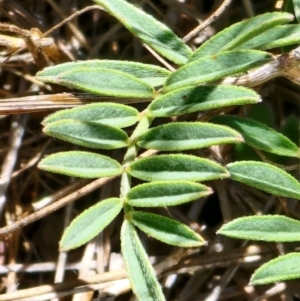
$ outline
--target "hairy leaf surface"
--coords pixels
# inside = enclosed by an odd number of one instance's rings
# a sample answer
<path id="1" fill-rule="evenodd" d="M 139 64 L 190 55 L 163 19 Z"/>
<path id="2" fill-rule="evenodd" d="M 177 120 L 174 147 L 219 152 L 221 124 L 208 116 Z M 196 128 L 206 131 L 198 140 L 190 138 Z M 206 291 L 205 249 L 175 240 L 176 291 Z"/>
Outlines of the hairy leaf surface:
<path id="1" fill-rule="evenodd" d="M 276 282 L 295 279 L 300 278 L 300 253 L 289 253 L 291 254 L 284 255 L 270 261 L 264 264 L 259 268 L 255 271 L 250 280 L 251 285 L 259 285 L 268 284 Z"/>
<path id="2" fill-rule="evenodd" d="M 229 164 L 226 166 L 231 175 L 232 179 L 257 188 L 270 193 L 274 195 L 293 198 L 300 199 L 300 183 L 293 177 L 286 172 L 277 167 L 267 163 L 258 162 L 254 161 L 243 161 L 239 162 L 236 162 Z"/>
<path id="3" fill-rule="evenodd" d="M 175 122 L 155 127 L 149 130 L 139 138 L 138 145 L 147 149 L 153 149 L 165 151 L 178 151 L 201 148 L 219 144 L 226 144 L 242 142 L 243 140 L 242 136 L 237 132 L 230 129 L 229 127 L 219 126 L 210 123 L 192 122 Z"/>
<path id="4" fill-rule="evenodd" d="M 134 76 L 124 72 L 107 68 L 97 67 L 91 68 L 83 67 L 79 67 L 63 72 L 56 76 L 50 76 L 46 74 L 45 78 L 43 75 L 43 71 L 37 73 L 37 79 L 48 83 L 53 83 L 84 91 L 98 95 L 117 97 L 134 98 L 154 98 L 154 89 L 150 85 Z"/>
<path id="5" fill-rule="evenodd" d="M 190 155 L 176 154 L 168 155 L 160 155 L 141 159 L 132 163 L 128 169 L 128 172 L 135 177 L 147 181 L 165 181 L 170 180 L 177 181 L 183 179 L 187 181 L 202 181 L 215 179 L 226 178 L 229 176 L 225 168 L 214 162 L 209 160 Z"/>
<path id="6" fill-rule="evenodd" d="M 254 104 L 261 101 L 260 96 L 252 90 L 242 87 L 227 85 L 206 85 L 204 86 L 188 87 L 179 89 L 157 97 L 149 106 L 147 114 L 154 117 L 167 117 L 176 116 L 188 113 L 225 107 L 229 106 L 249 104 Z"/>
<path id="7" fill-rule="evenodd" d="M 121 148 L 127 146 L 128 142 L 128 137 L 126 133 L 120 129 L 115 128 L 107 125 L 101 124 L 97 124 L 85 121 L 81 121 L 72 119 L 64 119 L 64 120 L 52 122 L 47 125 L 43 130 L 43 132 L 50 136 L 75 144 L 91 148 L 108 149 L 114 149 Z"/>
<path id="8" fill-rule="evenodd" d="M 256 49 L 263 50 L 281 47 L 300 43 L 300 25 L 296 24 L 290 24 L 286 25 L 278 26 L 258 35 L 245 43 L 244 43 L 237 48 L 241 49 Z"/>
<path id="9" fill-rule="evenodd" d="M 139 117 L 139 113 L 136 109 L 129 106 L 124 105 L 115 103 L 97 103 L 93 104 L 88 104 L 83 106 L 77 107 L 56 112 L 48 116 L 44 119 L 42 123 L 44 126 L 50 123 L 55 121 L 59 121 L 65 119 L 74 119 L 82 121 L 86 121 L 96 123 L 104 124 L 115 127 L 121 128 L 133 125 L 137 122 Z"/>
<path id="10" fill-rule="evenodd" d="M 278 12 L 273 12 L 271 13 L 267 13 L 248 19 L 242 21 L 234 24 L 218 33 L 200 46 L 194 53 L 190 60 L 193 61 L 207 55 L 213 55 L 227 50 L 231 50 L 236 48 L 240 45 L 244 43 L 254 37 L 276 26 L 293 20 L 293 15 L 288 13 Z"/>
<path id="11" fill-rule="evenodd" d="M 188 202 L 207 196 L 213 192 L 209 187 L 200 184 L 184 181 L 165 181 L 163 182 L 154 182 L 142 184 L 135 187 L 131 189 L 127 196 L 126 200 L 131 206 L 144 207 L 157 207 L 172 206 L 177 205 Z"/>
<path id="12" fill-rule="evenodd" d="M 207 82 L 216 81 L 230 75 L 232 75 L 243 72 L 268 62 L 272 59 L 272 56 L 268 53 L 256 50 L 233 50 L 235 51 L 230 51 L 218 53 L 219 54 L 205 56 L 200 59 L 190 62 L 173 73 L 167 80 L 163 89 L 163 94 L 183 87 L 194 85 L 202 84 Z"/>
<path id="13" fill-rule="evenodd" d="M 163 242 L 168 244 L 173 245 L 180 247 L 198 247 L 204 245 L 205 243 L 204 239 L 197 233 L 187 226 L 175 220 L 159 215 L 151 213 L 136 211 L 131 211 L 129 217 L 131 222 L 134 224 L 140 229 L 149 235 Z"/>
<path id="14" fill-rule="evenodd" d="M 122 226 L 121 233 L 121 248 L 124 261 L 133 292 L 135 293 L 139 301 L 165 301 L 164 294 L 163 296 L 162 290 L 156 278 L 155 272 L 143 247 L 141 243 L 135 228 L 133 224 L 129 220 L 125 219 Z"/>
<path id="15" fill-rule="evenodd" d="M 75 70 L 80 67 L 81 68 L 89 69 L 98 68 L 105 68 L 124 72 L 132 75 L 142 80 L 150 85 L 154 87 L 158 86 L 163 85 L 166 79 L 170 74 L 171 72 L 164 68 L 157 66 L 149 64 L 145 64 L 136 62 L 115 60 L 98 60 L 94 59 L 96 60 L 91 60 L 71 62 L 60 64 L 53 66 L 47 67 L 38 73 L 38 76 L 46 80 L 50 81 L 67 71 Z"/>
<path id="16" fill-rule="evenodd" d="M 116 161 L 106 156 L 98 154 L 88 152 L 78 151 L 70 151 L 66 152 L 61 152 L 53 154 L 41 160 L 38 166 L 40 169 L 45 170 L 51 172 L 62 174 L 70 176 L 86 178 L 96 178 L 112 176 L 118 175 L 122 173 L 122 169 L 120 164 Z"/>
<path id="17" fill-rule="evenodd" d="M 192 54 L 192 50 L 166 26 L 133 5 L 123 0 L 92 0 L 96 3 L 105 8 L 108 12 L 119 20 L 131 33 L 160 54 L 172 61 L 180 65 L 185 64 L 191 55 Z"/>
<path id="18" fill-rule="evenodd" d="M 65 231 L 60 242 L 60 250 L 65 251 L 76 248 L 84 244 L 89 241 L 97 235 L 118 215 L 122 208 L 122 203 L 120 199 L 116 198 L 111 198 L 99 202 L 95 205 L 90 207 L 84 211 L 72 221 L 69 227 Z"/>
<path id="19" fill-rule="evenodd" d="M 263 216 L 250 216 L 238 218 L 222 226 L 218 233 L 227 236 L 240 239 L 255 240 L 269 241 L 278 242 L 287 242 L 300 241 L 300 221 L 280 215 L 267 215 Z"/>
<path id="20" fill-rule="evenodd" d="M 300 150 L 296 144 L 280 133 L 265 125 L 259 122 L 246 118 L 230 115 L 221 115 L 213 118 L 211 121 L 220 124 L 229 126 L 234 129 L 238 131 L 244 138 L 246 143 L 251 146 L 258 149 L 275 154 L 286 156 L 295 157 L 300 157 Z"/>

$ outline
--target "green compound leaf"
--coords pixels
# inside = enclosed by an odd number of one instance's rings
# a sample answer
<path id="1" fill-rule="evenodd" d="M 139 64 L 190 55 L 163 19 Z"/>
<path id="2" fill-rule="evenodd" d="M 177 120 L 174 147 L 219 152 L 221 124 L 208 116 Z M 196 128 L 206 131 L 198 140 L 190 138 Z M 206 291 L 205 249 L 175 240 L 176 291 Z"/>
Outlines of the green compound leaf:
<path id="1" fill-rule="evenodd" d="M 82 106 L 64 110 L 56 112 L 48 116 L 44 119 L 42 123 L 44 126 L 50 123 L 55 121 L 59 121 L 65 119 L 76 119 L 76 120 L 92 122 L 98 125 L 98 123 L 120 128 L 131 126 L 137 122 L 139 118 L 139 112 L 135 109 L 129 106 L 113 103 L 95 103 Z"/>
<path id="2" fill-rule="evenodd" d="M 187 181 L 203 181 L 215 179 L 226 178 L 229 176 L 225 168 L 214 162 L 209 160 L 190 155 L 176 154 L 160 155 L 141 159 L 132 163 L 128 168 L 128 172 L 134 177 L 147 181 L 177 181 L 183 179 Z"/>
<path id="3" fill-rule="evenodd" d="M 178 151 L 201 148 L 219 144 L 225 144 L 242 142 L 243 140 L 242 136 L 237 132 L 232 130 L 228 127 L 214 125 L 210 123 L 194 122 L 175 122 L 169 124 L 158 126 L 149 130 L 139 138 L 138 145 L 147 149 L 154 149 L 164 151 Z"/>
<path id="4" fill-rule="evenodd" d="M 97 149 L 114 149 L 121 148 L 127 146 L 128 142 L 128 138 L 127 134 L 123 131 L 119 129 L 106 125 L 93 123 L 71 119 L 67 119 L 63 120 L 49 123 L 43 130 L 43 132 L 50 136 L 66 141 L 74 144 Z"/>
<path id="5" fill-rule="evenodd" d="M 243 44 L 238 47 L 240 49 L 256 49 L 263 50 L 281 47 L 300 43 L 300 26 L 297 24 L 290 24 L 288 25 L 278 26 L 267 31 L 257 36 Z"/>
<path id="6" fill-rule="evenodd" d="M 226 166 L 231 175 L 232 179 L 257 188 L 277 196 L 289 197 L 293 198 L 300 199 L 300 184 L 297 180 L 287 173 L 279 168 L 269 164 L 260 162 L 252 161 L 242 161 L 229 164 Z"/>
<path id="7" fill-rule="evenodd" d="M 156 278 L 153 268 L 137 234 L 135 227 L 132 223 L 125 219 L 122 226 L 121 231 L 121 248 L 124 261 L 125 265 L 132 288 L 132 289 L 139 301 L 165 301 L 164 295 L 163 295 L 161 287 Z"/>
<path id="8" fill-rule="evenodd" d="M 38 166 L 40 169 L 52 172 L 66 175 L 71 176 L 85 178 L 96 178 L 114 176 L 118 175 L 122 173 L 122 169 L 120 164 L 116 161 L 106 156 L 98 154 L 88 152 L 78 151 L 70 151 L 68 152 L 62 152 L 51 155 L 41 160 Z"/>
<path id="9" fill-rule="evenodd" d="M 146 64 L 128 61 L 112 60 L 87 60 L 85 61 L 69 62 L 53 66 L 47 67 L 38 73 L 38 76 L 43 78 L 44 81 L 47 80 L 51 81 L 58 76 L 67 71 L 75 70 L 80 67 L 81 68 L 91 69 L 96 68 L 105 68 L 124 72 L 134 76 L 142 80 L 152 86 L 155 87 L 163 85 L 166 79 L 171 73 L 170 71 L 164 68 L 149 64 Z"/>
<path id="10" fill-rule="evenodd" d="M 229 51 L 203 57 L 202 58 L 187 64 L 176 71 L 171 75 L 168 78 L 163 89 L 163 94 L 173 90 L 188 86 L 201 84 L 212 81 L 216 81 L 225 77 L 249 70 L 250 69 L 258 66 L 270 61 L 273 57 L 268 53 L 256 50 L 237 50 L 233 51 Z"/>
<path id="11" fill-rule="evenodd" d="M 242 87 L 227 85 L 220 85 L 214 86 L 204 85 L 206 86 L 188 87 L 179 89 L 157 97 L 150 105 L 147 114 L 154 117 L 167 117 L 176 116 L 188 113 L 225 107 L 229 106 L 249 104 L 254 104 L 261 101 L 260 96 L 252 90 Z"/>
<path id="12" fill-rule="evenodd" d="M 259 268 L 255 271 L 250 280 L 250 285 L 259 285 L 268 284 L 281 281 L 296 279 L 300 278 L 300 253 L 289 253 L 291 254 L 284 255 L 270 261 L 264 264 Z"/>
<path id="13" fill-rule="evenodd" d="M 136 211 L 131 211 L 128 217 L 133 224 L 146 233 L 151 236 L 165 243 L 179 247 L 198 247 L 206 244 L 203 238 L 189 227 L 179 222 L 169 218 L 162 216 L 156 214 Z"/>
<path id="14" fill-rule="evenodd" d="M 296 144 L 280 133 L 265 125 L 256 121 L 246 118 L 239 117 L 231 115 L 223 115 L 221 116 L 214 117 L 211 121 L 218 124 L 226 125 L 234 129 L 240 133 L 245 139 L 245 143 L 257 149 L 258 149 L 275 154 L 292 157 L 296 157 L 300 158 L 300 151 Z"/>
<path id="15" fill-rule="evenodd" d="M 154 89 L 150 85 L 134 76 L 121 71 L 98 67 L 92 68 L 82 67 L 78 67 L 61 73 L 56 76 L 51 76 L 47 75 L 47 68 L 44 75 L 44 71 L 38 72 L 36 76 L 38 80 L 49 83 L 53 83 L 99 95 L 115 97 L 142 98 L 154 98 Z"/>
<path id="16" fill-rule="evenodd" d="M 266 215 L 264 216 L 251 216 L 238 218 L 222 226 L 218 233 L 227 236 L 240 239 L 254 240 L 258 240 L 276 242 L 291 242 L 300 240 L 300 221 L 295 220 L 281 215 Z"/>
<path id="17" fill-rule="evenodd" d="M 207 55 L 211 55 L 233 49 L 238 48 L 238 46 L 244 43 L 254 37 L 272 28 L 281 24 L 289 22 L 293 20 L 293 15 L 287 13 L 277 12 L 273 12 L 264 14 L 236 23 L 220 32 L 201 45 L 194 53 L 190 59 L 190 61 L 198 60 L 202 57 Z"/>
<path id="18" fill-rule="evenodd" d="M 103 7 L 112 15 L 118 19 L 131 33 L 160 54 L 170 60 L 180 65 L 185 64 L 192 54 L 192 50 L 168 28 L 163 24 L 159 22 L 151 16 L 124 0 L 94 0 L 94 2 Z"/>
<path id="19" fill-rule="evenodd" d="M 132 206 L 141 207 L 159 207 L 172 206 L 181 204 L 185 203 L 210 195 L 213 191 L 208 187 L 200 184 L 184 181 L 166 181 L 162 182 L 154 182 L 142 184 L 135 187 L 131 189 L 127 195 L 126 202 Z"/>
<path id="20" fill-rule="evenodd" d="M 122 208 L 122 203 L 120 199 L 116 198 L 110 198 L 97 203 L 96 205 L 90 207 L 79 215 L 72 221 L 70 225 L 65 231 L 60 242 L 60 251 L 67 251 L 78 247 L 84 244 L 92 239 L 97 235 L 118 215 Z"/>

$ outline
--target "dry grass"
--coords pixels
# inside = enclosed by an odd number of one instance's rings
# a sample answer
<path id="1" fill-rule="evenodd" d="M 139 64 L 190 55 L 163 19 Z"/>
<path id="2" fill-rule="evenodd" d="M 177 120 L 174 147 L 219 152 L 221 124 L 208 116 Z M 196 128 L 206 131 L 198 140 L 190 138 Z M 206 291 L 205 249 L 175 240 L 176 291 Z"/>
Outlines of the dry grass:
<path id="1" fill-rule="evenodd" d="M 55 140 L 44 135 L 41 130 L 41 121 L 50 111 L 99 100 L 99 97 L 79 94 L 57 86 L 46 85 L 35 80 L 34 76 L 37 71 L 47 65 L 70 61 L 96 58 L 105 59 L 130 60 L 161 65 L 135 38 L 114 19 L 99 8 L 93 7 L 57 28 L 46 36 L 42 35 L 74 13 L 93 4 L 86 0 L 1 0 L 0 5 L 0 22 L 14 25 L 14 27 L 2 24 L 0 28 L 0 55 L 1 67 L 0 98 L 0 154 L 1 169 L 0 178 L 0 202 L 1 226 L 12 225 L 15 221 L 28 217 L 29 222 L 39 210 L 44 210 L 44 217 L 2 237 L 0 248 L 1 300 L 134 300 L 123 268 L 119 244 L 119 230 L 122 216 L 95 239 L 85 246 L 68 253 L 58 253 L 58 242 L 65 227 L 73 217 L 92 204 L 103 198 L 118 195 L 119 180 L 110 181 L 81 198 L 77 189 L 86 190 L 89 182 L 48 173 L 39 170 L 35 167 L 42 156 L 59 151 L 74 149 L 72 145 Z M 168 209 L 168 213 L 199 231 L 209 242 L 208 246 L 200 249 L 177 249 L 142 236 L 168 300 L 186 301 L 219 300 L 293 300 L 300 292 L 299 282 L 255 287 L 249 286 L 248 282 L 253 271 L 263 263 L 280 254 L 295 250 L 300 244 L 277 244 L 239 241 L 215 235 L 222 223 L 235 217 L 263 212 L 271 214 L 280 213 L 300 219 L 298 202 L 274 197 L 230 181 L 216 181 L 211 183 L 215 192 L 213 196 L 187 205 Z M 173 29 L 178 35 L 183 37 L 204 20 L 219 6 L 222 1 L 178 0 L 134 1 Z M 299 88 L 285 79 L 275 79 L 258 89 L 266 105 L 260 109 L 271 113 L 271 121 L 278 128 L 292 113 L 299 118 Z M 255 14 L 274 10 L 276 0 L 235 1 L 225 14 L 196 37 L 189 45 L 195 47 L 215 33 L 232 23 Z M 121 151 L 106 152 L 117 159 L 122 157 Z M 51 208 L 57 209 L 59 200 L 67 207 L 51 213 Z M 40 49 L 31 49 L 27 47 L 31 38 Z M 296 163 L 292 161 L 284 163 L 290 165 Z M 143 104 L 138 103 L 134 105 L 140 108 Z M 85 293 L 73 295 L 81 290 Z M 267 120 L 267 112 L 263 117 Z"/>

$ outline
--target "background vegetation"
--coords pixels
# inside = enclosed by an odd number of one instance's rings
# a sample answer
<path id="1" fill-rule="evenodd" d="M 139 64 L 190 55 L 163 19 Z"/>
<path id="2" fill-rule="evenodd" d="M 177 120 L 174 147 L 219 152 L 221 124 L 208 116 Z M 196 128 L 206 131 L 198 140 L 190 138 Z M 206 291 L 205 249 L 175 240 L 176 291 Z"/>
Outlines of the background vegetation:
<path id="1" fill-rule="evenodd" d="M 255 268 L 279 255 L 297 250 L 299 243 L 281 244 L 236 240 L 216 235 L 216 231 L 226 222 L 236 217 L 255 214 L 261 212 L 268 214 L 283 214 L 299 220 L 299 206 L 297 201 L 275 197 L 236 182 L 226 180 L 209 182 L 215 194 L 195 202 L 167 209 L 157 209 L 153 212 L 174 217 L 198 231 L 210 244 L 199 249 L 181 249 L 163 244 L 141 234 L 142 240 L 151 259 L 168 300 L 297 300 L 300 289 L 296 280 L 283 284 L 254 287 L 247 284 Z M 0 177 L 0 204 L 2 225 L 9 225 L 23 217 L 56 201 L 88 183 L 88 180 L 79 180 L 44 172 L 36 168 L 36 164 L 43 156 L 61 151 L 78 149 L 71 145 L 48 137 L 41 132 L 41 121 L 51 111 L 93 101 L 92 97 L 86 99 L 58 93 L 65 92 L 66 88 L 38 83 L 33 76 L 43 67 L 36 64 L 24 43 L 25 31 L 1 26 L 4 36 L 0 38 L 2 69 L 1 73 L 0 130 L 0 153 L 2 165 Z M 118 218 L 102 234 L 85 246 L 68 253 L 58 253 L 58 242 L 66 225 L 79 213 L 100 199 L 119 195 L 119 183 L 115 180 L 64 208 L 6 236 L 1 242 L 2 256 L 1 261 L 2 293 L 16 292 L 20 294 L 4 300 L 19 300 L 23 289 L 64 281 L 68 285 L 52 287 L 57 291 L 65 292 L 89 283 L 95 293 L 85 293 L 73 299 L 91 300 L 129 300 L 133 298 L 123 270 L 119 242 L 119 231 L 122 217 Z M 102 10 L 94 9 L 82 14 L 54 31 L 41 41 L 49 60 L 54 64 L 70 61 L 96 58 L 105 59 L 129 60 L 160 65 L 153 55 L 117 21 Z M 299 87 L 284 78 L 277 78 L 256 89 L 265 102 L 252 108 L 245 107 L 254 118 L 284 133 L 294 141 L 299 141 L 299 132 L 290 130 L 299 119 Z M 0 22 L 8 22 L 22 29 L 37 28 L 44 33 L 73 13 L 92 4 L 88 1 L 55 1 L 2 1 Z M 175 0 L 153 1 L 134 2 L 167 25 L 180 36 L 184 36 L 205 19 L 220 5 L 221 1 L 190 1 L 180 2 Z M 279 1 L 235 1 L 223 15 L 189 43 L 195 48 L 215 33 L 244 18 L 275 10 Z M 258 156 L 251 150 L 243 151 L 229 147 L 224 152 L 229 156 Z M 45 294 L 34 299 L 27 290 L 26 300 L 46 300 L 55 298 L 55 294 L 45 288 Z M 103 153 L 117 159 L 122 157 L 122 151 L 104 151 Z M 90 277 L 107 271 L 108 282 Z M 291 165 L 296 162 L 286 158 L 281 164 Z M 147 105 L 135 102 L 135 107 L 141 110 Z M 32 31 L 32 35 L 40 36 L 39 31 Z M 55 93 L 54 97 L 40 95 Z M 84 280 L 75 282 L 78 276 Z M 157 124 L 164 122 L 157 119 Z"/>

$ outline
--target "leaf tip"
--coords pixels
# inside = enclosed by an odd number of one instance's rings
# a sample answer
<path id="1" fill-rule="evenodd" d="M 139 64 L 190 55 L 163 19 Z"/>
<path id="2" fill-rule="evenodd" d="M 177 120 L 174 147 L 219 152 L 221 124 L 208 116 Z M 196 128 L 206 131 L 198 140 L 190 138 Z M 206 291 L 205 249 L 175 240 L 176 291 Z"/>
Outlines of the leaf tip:
<path id="1" fill-rule="evenodd" d="M 66 245 L 66 242 L 62 241 L 64 240 L 64 238 L 63 236 L 59 242 L 59 252 L 67 252 L 80 247 L 80 246 L 84 245 L 84 243 L 77 245 Z"/>
<path id="2" fill-rule="evenodd" d="M 237 138 L 237 142 L 240 143 L 246 142 L 245 141 L 244 137 L 240 134 Z"/>
<path id="3" fill-rule="evenodd" d="M 68 252 L 72 250 L 73 249 L 77 248 L 78 247 L 71 248 L 59 247 L 59 252 Z"/>
<path id="4" fill-rule="evenodd" d="M 42 164 L 41 160 L 37 165 L 37 168 L 42 169 L 43 169 L 42 166 L 41 162 Z"/>
<path id="5" fill-rule="evenodd" d="M 262 282 L 261 284 L 261 282 L 254 279 L 255 277 L 255 272 L 251 277 L 249 281 L 249 285 L 251 285 L 251 286 L 263 284 Z"/>
<path id="6" fill-rule="evenodd" d="M 211 187 L 207 187 L 207 193 L 208 195 L 213 193 L 214 191 Z"/>

